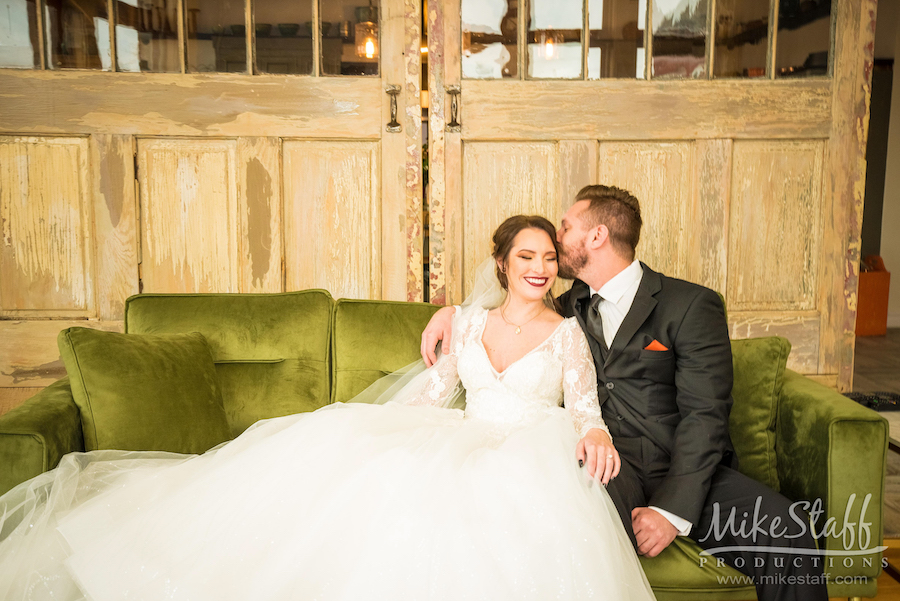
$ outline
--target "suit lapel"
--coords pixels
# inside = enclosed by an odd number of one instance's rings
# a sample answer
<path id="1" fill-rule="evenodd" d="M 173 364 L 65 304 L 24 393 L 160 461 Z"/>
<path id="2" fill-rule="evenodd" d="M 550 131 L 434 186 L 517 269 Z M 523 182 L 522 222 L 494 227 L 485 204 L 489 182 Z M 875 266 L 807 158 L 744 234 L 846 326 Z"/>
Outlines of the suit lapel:
<path id="1" fill-rule="evenodd" d="M 607 365 L 621 353 L 658 304 L 654 296 L 661 288 L 661 279 L 658 273 L 641 263 L 643 271 L 643 276 L 632 305 L 619 328 L 614 339 L 605 363 Z"/>
<path id="2" fill-rule="evenodd" d="M 589 286 L 580 280 L 576 280 L 572 287 L 567 299 L 566 316 L 574 316 L 585 335 L 598 368 L 602 367 L 603 361 L 601 360 L 602 354 L 599 343 L 589 332 L 584 319 L 584 303 L 587 303 L 590 296 L 590 290 Z"/>

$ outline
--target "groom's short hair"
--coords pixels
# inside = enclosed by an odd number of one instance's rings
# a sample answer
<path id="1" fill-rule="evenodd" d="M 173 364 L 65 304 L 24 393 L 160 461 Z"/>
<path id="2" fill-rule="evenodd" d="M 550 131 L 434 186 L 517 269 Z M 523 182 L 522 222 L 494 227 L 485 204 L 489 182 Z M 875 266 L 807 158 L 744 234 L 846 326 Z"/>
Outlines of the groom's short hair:
<path id="1" fill-rule="evenodd" d="M 639 202 L 632 194 L 625 190 L 613 186 L 597 185 L 587 185 L 576 194 L 576 201 L 586 200 L 591 202 L 582 214 L 582 218 L 588 227 L 595 227 L 602 224 L 608 228 L 609 236 L 614 248 L 624 257 L 633 260 L 640 237 L 642 222 Z"/>

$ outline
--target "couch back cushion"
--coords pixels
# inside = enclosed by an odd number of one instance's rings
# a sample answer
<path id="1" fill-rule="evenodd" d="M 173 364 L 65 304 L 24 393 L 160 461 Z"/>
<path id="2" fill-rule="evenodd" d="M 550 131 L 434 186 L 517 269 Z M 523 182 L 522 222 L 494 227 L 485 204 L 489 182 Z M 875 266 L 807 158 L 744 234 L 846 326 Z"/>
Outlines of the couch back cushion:
<path id="1" fill-rule="evenodd" d="M 421 334 L 431 317 L 440 307 L 424 303 L 339 299 L 336 304 L 334 315 L 334 333 L 332 351 L 334 375 L 333 379 L 332 402 L 346 402 L 378 379 L 419 359 Z"/>
<path id="2" fill-rule="evenodd" d="M 781 395 L 786 364 L 792 346 L 786 339 L 779 337 L 732 340 L 734 379 L 732 395 L 734 402 L 730 417 L 729 430 L 738 460 L 738 470 L 777 491 L 780 489 L 777 471 L 775 448 L 775 432 L 778 401 Z"/>
<path id="3" fill-rule="evenodd" d="M 108 449 L 129 450 L 157 450 L 181 453 L 201 453 L 231 437 L 217 381 L 216 370 L 207 340 L 199 333 L 147 335 L 122 334 L 79 327 L 62 330 L 58 338 L 60 352 L 70 379 L 73 399 L 79 409 L 86 450 Z"/>
<path id="4" fill-rule="evenodd" d="M 201 332 L 208 341 L 215 364 L 226 415 L 233 435 L 237 435 L 259 419 L 275 417 L 316 409 L 328 403 L 330 396 L 330 336 L 334 301 L 325 290 L 309 290 L 278 294 L 148 294 L 131 297 L 126 302 L 126 332 L 145 334 Z"/>

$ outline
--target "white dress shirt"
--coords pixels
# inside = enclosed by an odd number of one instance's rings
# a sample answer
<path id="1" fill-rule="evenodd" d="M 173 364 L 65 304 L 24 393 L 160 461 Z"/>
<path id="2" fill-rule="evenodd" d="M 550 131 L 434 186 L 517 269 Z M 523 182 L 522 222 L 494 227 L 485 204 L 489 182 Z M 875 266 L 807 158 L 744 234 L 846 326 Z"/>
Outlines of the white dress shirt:
<path id="1" fill-rule="evenodd" d="M 630 310 L 643 276 L 643 270 L 639 261 L 635 259 L 632 263 L 604 284 L 599 291 L 590 287 L 591 295 L 599 293 L 602 299 L 598 309 L 602 319 L 603 333 L 607 348 L 611 347 L 617 333 L 625 317 Z M 679 535 L 685 536 L 689 534 L 692 527 L 690 522 L 665 510 L 654 506 L 649 506 L 668 520 L 678 531 Z"/>

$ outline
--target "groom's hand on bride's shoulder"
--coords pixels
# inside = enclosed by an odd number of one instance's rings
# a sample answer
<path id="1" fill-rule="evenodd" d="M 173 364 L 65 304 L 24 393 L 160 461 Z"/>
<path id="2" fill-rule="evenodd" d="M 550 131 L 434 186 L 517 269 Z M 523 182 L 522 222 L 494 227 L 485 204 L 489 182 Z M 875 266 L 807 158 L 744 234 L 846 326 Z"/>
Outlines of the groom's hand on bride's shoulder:
<path id="1" fill-rule="evenodd" d="M 447 354 L 450 349 L 450 341 L 452 325 L 452 319 L 455 313 L 455 307 L 450 306 L 439 309 L 432 317 L 422 333 L 420 353 L 427 367 L 431 367 L 437 361 L 436 350 L 437 343 L 441 341 L 441 354 Z"/>
<path id="2" fill-rule="evenodd" d="M 675 538 L 678 534 L 676 527 L 659 512 L 649 507 L 638 507 L 632 510 L 632 525 L 636 540 L 639 554 L 648 557 L 655 557 L 665 549 Z"/>

